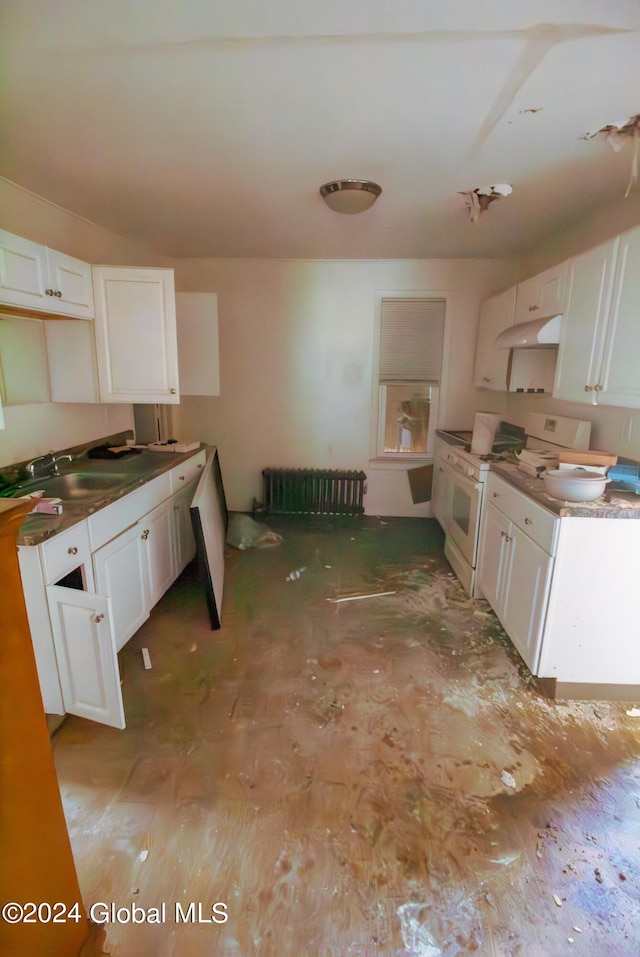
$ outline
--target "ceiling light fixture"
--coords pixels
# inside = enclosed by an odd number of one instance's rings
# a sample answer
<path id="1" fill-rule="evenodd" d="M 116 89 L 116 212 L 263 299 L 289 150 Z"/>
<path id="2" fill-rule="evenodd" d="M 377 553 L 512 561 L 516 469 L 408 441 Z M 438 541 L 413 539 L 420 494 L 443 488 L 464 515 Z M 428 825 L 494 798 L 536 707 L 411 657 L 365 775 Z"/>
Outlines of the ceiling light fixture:
<path id="1" fill-rule="evenodd" d="M 364 212 L 372 206 L 382 191 L 379 185 L 371 181 L 360 179 L 345 179 L 326 183 L 320 187 L 320 193 L 331 210 L 342 213 L 353 214 Z"/>

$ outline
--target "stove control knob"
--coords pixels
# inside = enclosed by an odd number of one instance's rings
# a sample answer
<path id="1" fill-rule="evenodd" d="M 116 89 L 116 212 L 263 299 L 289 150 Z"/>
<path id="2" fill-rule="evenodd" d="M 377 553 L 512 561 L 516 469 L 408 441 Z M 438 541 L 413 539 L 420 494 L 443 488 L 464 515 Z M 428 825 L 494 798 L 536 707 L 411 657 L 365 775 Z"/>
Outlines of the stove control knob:
<path id="1" fill-rule="evenodd" d="M 473 466 L 468 466 L 465 471 L 468 476 L 473 476 L 474 474 L 474 470 Z"/>
<path id="2" fill-rule="evenodd" d="M 451 463 L 455 465 L 459 462 L 459 459 L 457 455 L 451 454 L 450 454 L 448 458 Z"/>

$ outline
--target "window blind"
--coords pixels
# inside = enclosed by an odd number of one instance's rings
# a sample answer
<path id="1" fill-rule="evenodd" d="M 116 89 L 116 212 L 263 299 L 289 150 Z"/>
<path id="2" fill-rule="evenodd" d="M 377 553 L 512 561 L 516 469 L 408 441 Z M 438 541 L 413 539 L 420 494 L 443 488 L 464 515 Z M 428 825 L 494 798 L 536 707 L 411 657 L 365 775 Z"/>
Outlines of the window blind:
<path id="1" fill-rule="evenodd" d="M 381 305 L 380 360 L 379 375 L 380 381 L 401 380 L 440 381 L 444 327 L 445 300 L 409 298 L 383 298 Z"/>

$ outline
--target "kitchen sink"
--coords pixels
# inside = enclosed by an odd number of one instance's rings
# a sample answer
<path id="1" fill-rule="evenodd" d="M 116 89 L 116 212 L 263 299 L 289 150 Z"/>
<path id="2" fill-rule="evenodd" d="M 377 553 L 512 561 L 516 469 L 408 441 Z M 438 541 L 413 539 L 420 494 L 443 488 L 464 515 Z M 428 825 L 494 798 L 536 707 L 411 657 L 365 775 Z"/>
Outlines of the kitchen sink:
<path id="1" fill-rule="evenodd" d="M 95 499 L 102 497 L 112 489 L 120 485 L 124 486 L 131 483 L 131 475 L 127 473 L 99 472 L 70 472 L 61 474 L 57 476 L 47 476 L 39 478 L 17 487 L 15 492 L 16 496 L 27 494 L 33 491 L 42 489 L 47 497 L 76 501 L 80 500 Z"/>

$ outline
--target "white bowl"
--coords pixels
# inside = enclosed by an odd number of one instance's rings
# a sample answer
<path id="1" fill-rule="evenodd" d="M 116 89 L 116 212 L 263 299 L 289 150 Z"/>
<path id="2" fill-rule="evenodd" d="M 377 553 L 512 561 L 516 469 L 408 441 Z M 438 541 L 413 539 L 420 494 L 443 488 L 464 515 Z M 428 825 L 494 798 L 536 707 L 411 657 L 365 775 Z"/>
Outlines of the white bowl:
<path id="1" fill-rule="evenodd" d="M 556 469 L 546 470 L 543 474 L 545 490 L 551 497 L 564 501 L 579 502 L 595 500 L 603 494 L 607 483 L 611 480 L 599 473 L 577 468 L 572 470 L 562 469 Z"/>

